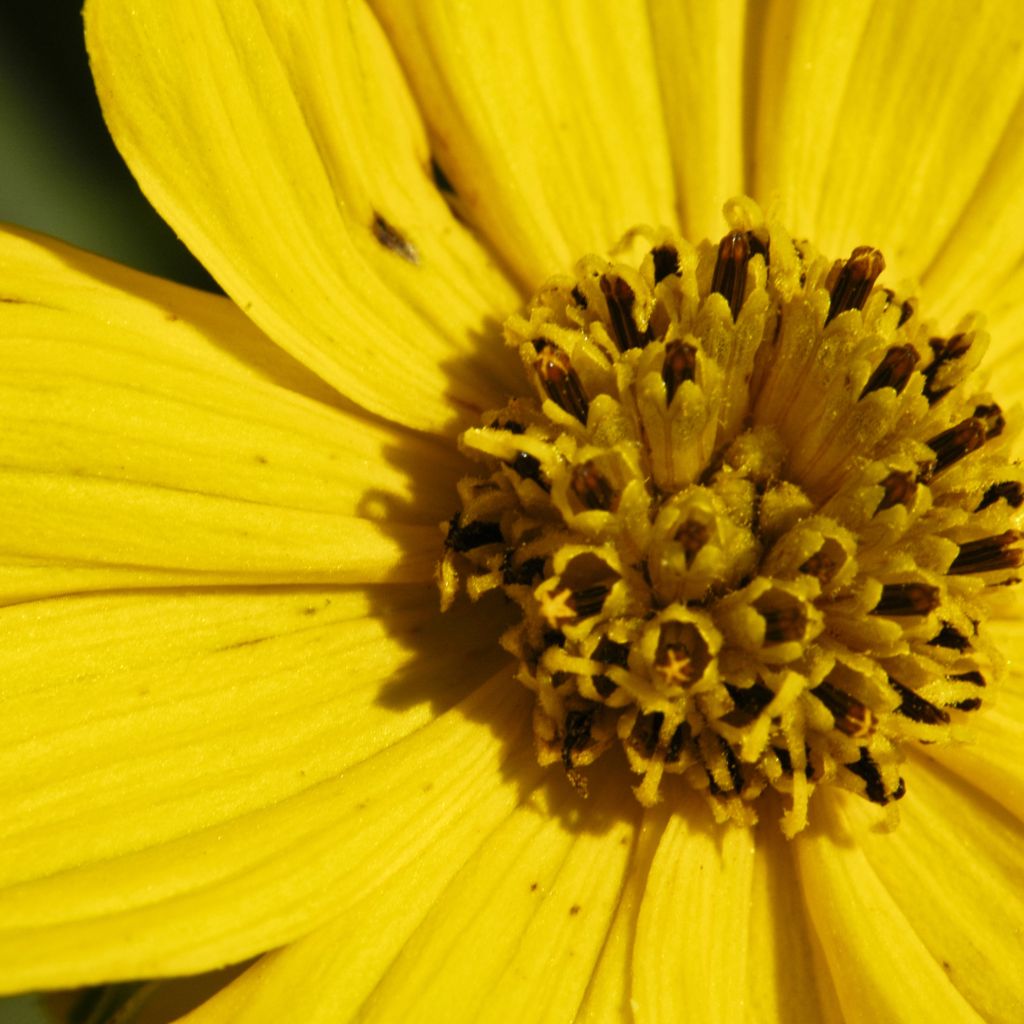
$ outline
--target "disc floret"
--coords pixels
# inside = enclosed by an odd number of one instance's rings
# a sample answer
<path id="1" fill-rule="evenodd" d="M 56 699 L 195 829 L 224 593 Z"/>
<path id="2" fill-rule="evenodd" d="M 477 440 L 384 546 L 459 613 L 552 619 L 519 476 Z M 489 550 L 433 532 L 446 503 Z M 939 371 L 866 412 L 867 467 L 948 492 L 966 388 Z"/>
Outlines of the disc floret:
<path id="1" fill-rule="evenodd" d="M 982 626 L 1024 560 L 1018 532 L 1024 500 L 1021 471 L 1009 462 L 1006 417 L 974 377 L 987 341 L 977 318 L 968 317 L 946 338 L 917 316 L 914 304 L 875 284 L 885 264 L 879 251 L 861 246 L 847 260 L 829 261 L 764 221 L 752 203 L 727 206 L 730 230 L 717 246 L 649 232 L 638 266 L 590 255 L 569 276 L 553 278 L 505 328 L 507 341 L 517 349 L 536 397 L 517 397 L 460 437 L 463 450 L 483 468 L 460 483 L 461 509 L 448 524 L 439 581 L 446 606 L 462 586 L 473 598 L 500 588 L 522 612 L 501 643 L 518 661 L 517 677 L 536 694 L 534 729 L 540 763 L 561 764 L 575 786 L 585 793 L 587 767 L 614 746 L 624 750 L 642 804 L 656 803 L 673 775 L 706 792 L 718 820 L 753 821 L 758 798 L 769 789 L 784 795 L 786 834 L 802 829 L 814 787 L 832 781 L 882 805 L 901 799 L 906 787 L 898 771 L 906 743 L 949 741 L 983 702 L 1002 665 Z"/>

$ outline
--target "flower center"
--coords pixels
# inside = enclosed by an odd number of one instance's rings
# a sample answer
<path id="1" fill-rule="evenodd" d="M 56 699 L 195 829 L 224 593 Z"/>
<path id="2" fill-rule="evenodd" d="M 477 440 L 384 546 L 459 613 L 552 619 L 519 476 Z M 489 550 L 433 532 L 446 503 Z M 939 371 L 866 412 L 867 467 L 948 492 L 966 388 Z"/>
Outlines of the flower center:
<path id="1" fill-rule="evenodd" d="M 651 806 L 681 780 L 705 792 L 718 821 L 753 822 L 759 797 L 771 790 L 783 795 L 782 829 L 791 836 L 805 826 L 813 789 L 830 781 L 885 805 L 905 795 L 899 768 L 907 744 L 954 739 L 1000 672 L 1001 660 L 983 625 L 1024 558 L 1017 529 L 1024 508 L 1024 475 L 1008 461 L 1006 423 L 998 405 L 971 380 L 987 341 L 974 318 L 966 318 L 951 337 L 937 337 L 909 302 L 874 284 L 885 264 L 878 250 L 858 247 L 848 259 L 832 262 L 763 221 L 754 204 L 736 200 L 726 210 L 732 228 L 717 246 L 637 231 L 649 244 L 637 267 L 589 255 L 570 277 L 554 277 L 504 330 L 519 352 L 537 398 L 516 398 L 460 437 L 461 447 L 484 468 L 460 483 L 461 511 L 451 518 L 439 572 L 444 607 L 463 586 L 472 599 L 499 588 L 520 608 L 522 618 L 500 640 L 518 662 L 518 677 L 535 695 L 534 730 L 540 763 L 562 765 L 574 787 L 586 794 L 586 767 L 615 746 L 625 752 L 640 803 Z"/>

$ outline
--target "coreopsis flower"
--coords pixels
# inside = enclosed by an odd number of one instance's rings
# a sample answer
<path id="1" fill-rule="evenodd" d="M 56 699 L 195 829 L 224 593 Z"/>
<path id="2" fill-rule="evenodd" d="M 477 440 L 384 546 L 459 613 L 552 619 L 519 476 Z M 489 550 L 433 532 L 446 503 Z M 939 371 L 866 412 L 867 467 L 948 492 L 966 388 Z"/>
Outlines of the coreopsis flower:
<path id="1" fill-rule="evenodd" d="M 0 984 L 10 991 L 186 974 L 260 957 L 188 1020 L 1019 1021 L 1024 1003 L 1021 971 L 1024 686 L 1018 673 L 1024 474 L 1014 460 L 1024 321 L 1024 22 L 1011 4 L 605 4 L 287 3 L 89 0 L 85 18 L 95 77 L 112 134 L 146 194 L 222 285 L 229 298 L 194 293 L 12 229 L 2 239 L 3 523 Z"/>

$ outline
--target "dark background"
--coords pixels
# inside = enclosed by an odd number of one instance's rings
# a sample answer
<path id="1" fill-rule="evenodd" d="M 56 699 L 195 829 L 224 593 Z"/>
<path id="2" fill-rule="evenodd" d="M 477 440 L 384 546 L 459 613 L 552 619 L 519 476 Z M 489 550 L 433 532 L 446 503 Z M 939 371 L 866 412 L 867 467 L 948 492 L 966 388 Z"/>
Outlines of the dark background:
<path id="1" fill-rule="evenodd" d="M 80 0 L 0 0 L 0 221 L 28 227 L 161 276 L 205 288 L 214 288 L 208 276 L 145 200 L 117 152 L 105 128 L 90 77 L 83 39 Z"/>

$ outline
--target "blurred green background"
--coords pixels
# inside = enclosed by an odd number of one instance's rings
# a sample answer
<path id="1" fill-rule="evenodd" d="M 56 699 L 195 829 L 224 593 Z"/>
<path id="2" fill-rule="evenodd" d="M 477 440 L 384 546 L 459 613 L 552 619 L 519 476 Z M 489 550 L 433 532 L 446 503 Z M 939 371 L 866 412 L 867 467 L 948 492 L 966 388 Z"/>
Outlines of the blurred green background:
<path id="1" fill-rule="evenodd" d="M 144 199 L 107 135 L 91 81 L 82 35 L 81 0 L 0 0 L 0 220 L 32 228 L 155 274 L 200 287 L 214 287 L 208 276 Z"/>
<path id="2" fill-rule="evenodd" d="M 93 89 L 82 37 L 80 0 L 0 0 L 0 220 L 28 227 L 139 268 L 198 287 L 214 288 L 210 278 L 145 201 L 107 135 Z M 32 996 L 0 1000 L 0 1024 L 39 1024 L 53 1020 Z"/>

